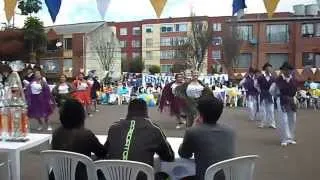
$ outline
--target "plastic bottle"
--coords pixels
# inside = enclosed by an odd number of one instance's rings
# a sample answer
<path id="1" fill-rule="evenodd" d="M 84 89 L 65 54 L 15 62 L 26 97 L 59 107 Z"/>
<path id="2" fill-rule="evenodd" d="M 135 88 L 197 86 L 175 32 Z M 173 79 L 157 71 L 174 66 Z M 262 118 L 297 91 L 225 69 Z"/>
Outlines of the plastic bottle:
<path id="1" fill-rule="evenodd" d="M 21 112 L 21 121 L 20 128 L 20 132 L 22 136 L 22 137 L 26 137 L 28 135 L 29 129 L 29 119 L 27 114 L 27 110 L 26 109 L 22 109 Z"/>

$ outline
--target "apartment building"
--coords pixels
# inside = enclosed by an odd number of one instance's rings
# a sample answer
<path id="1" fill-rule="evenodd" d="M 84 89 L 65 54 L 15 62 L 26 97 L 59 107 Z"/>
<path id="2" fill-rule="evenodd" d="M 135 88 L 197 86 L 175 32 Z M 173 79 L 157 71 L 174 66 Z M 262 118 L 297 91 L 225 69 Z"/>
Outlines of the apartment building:
<path id="1" fill-rule="evenodd" d="M 247 14 L 241 19 L 237 21 L 238 34 L 238 38 L 242 40 L 240 54 L 233 64 L 234 71 L 240 73 L 246 71 L 250 66 L 261 69 L 263 65 L 267 62 L 271 63 L 277 70 L 283 62 L 288 61 L 298 69 L 309 67 L 320 67 L 320 15 L 306 16 L 298 16 L 292 13 L 282 12 L 284 13 L 276 13 L 272 19 L 269 19 L 266 14 Z M 161 72 L 169 72 L 175 63 L 186 64 L 188 58 L 178 51 L 176 51 L 174 42 L 179 42 L 183 43 L 190 35 L 191 29 L 191 17 L 183 17 L 181 18 L 149 19 L 131 22 L 118 22 L 106 23 L 112 26 L 119 41 L 119 51 L 122 60 L 129 60 L 141 57 L 145 64 L 145 72 L 152 65 L 159 65 L 161 68 Z M 195 17 L 195 21 L 212 30 L 212 42 L 204 58 L 203 72 L 207 73 L 211 73 L 218 65 L 223 64 L 225 60 L 223 36 L 224 29 L 229 27 L 231 18 L 227 16 L 217 17 L 212 17 L 202 16 L 200 17 Z M 79 32 L 76 31 L 68 35 L 64 32 L 57 33 L 59 38 L 64 40 L 65 44 L 64 49 L 58 57 L 62 59 L 67 59 L 72 57 L 72 69 L 78 71 L 79 68 L 85 68 L 84 64 L 85 56 L 83 41 L 83 37 L 88 31 L 104 24 L 104 22 L 97 22 L 95 23 L 86 23 L 79 25 L 84 27 L 75 27 Z M 61 61 L 63 71 L 71 67 L 71 60 Z M 68 44 L 73 44 L 72 51 L 72 56 L 66 52 L 70 48 Z M 65 28 L 73 25 L 63 25 Z"/>

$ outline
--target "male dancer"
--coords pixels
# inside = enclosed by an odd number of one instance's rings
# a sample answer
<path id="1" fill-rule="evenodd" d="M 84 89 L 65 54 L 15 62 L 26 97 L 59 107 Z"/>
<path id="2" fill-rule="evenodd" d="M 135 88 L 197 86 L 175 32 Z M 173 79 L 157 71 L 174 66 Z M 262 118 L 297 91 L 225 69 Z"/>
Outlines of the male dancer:
<path id="1" fill-rule="evenodd" d="M 176 128 L 179 129 L 184 123 L 182 120 L 182 109 L 184 105 L 185 104 L 183 99 L 177 96 L 176 95 L 176 88 L 184 83 L 184 78 L 182 74 L 176 74 L 175 77 L 175 81 L 172 82 L 166 85 L 165 86 L 162 92 L 159 103 L 159 110 L 162 112 L 165 106 L 169 106 L 170 110 L 170 114 L 171 116 L 175 116 L 177 120 L 177 124 Z"/>
<path id="2" fill-rule="evenodd" d="M 270 93 L 275 96 L 281 97 L 278 100 L 278 108 L 279 116 L 277 119 L 277 126 L 279 130 L 280 134 L 281 146 L 286 146 L 289 144 L 296 144 L 295 138 L 296 120 L 296 114 L 297 108 L 296 103 L 294 97 L 297 91 L 297 84 L 294 78 L 291 73 L 293 69 L 291 65 L 287 61 L 280 67 L 281 73 L 274 83 L 270 86 Z"/>
<path id="3" fill-rule="evenodd" d="M 249 119 L 253 121 L 256 120 L 258 120 L 258 111 L 259 113 L 258 106 L 258 89 L 255 87 L 256 75 L 255 76 L 256 71 L 251 67 L 250 66 L 248 73 L 244 79 L 240 82 L 240 86 L 243 86 L 246 90 L 246 95 L 249 111 Z"/>
<path id="4" fill-rule="evenodd" d="M 268 127 L 272 128 L 276 128 L 275 124 L 274 113 L 274 104 L 273 97 L 270 93 L 269 91 L 271 84 L 275 82 L 275 78 L 272 75 L 272 65 L 268 63 L 267 63 L 263 66 L 263 70 L 266 72 L 264 74 L 258 77 L 257 82 L 257 87 L 259 88 L 260 92 L 260 108 L 259 108 L 262 112 L 262 120 L 259 126 L 261 128 Z"/>

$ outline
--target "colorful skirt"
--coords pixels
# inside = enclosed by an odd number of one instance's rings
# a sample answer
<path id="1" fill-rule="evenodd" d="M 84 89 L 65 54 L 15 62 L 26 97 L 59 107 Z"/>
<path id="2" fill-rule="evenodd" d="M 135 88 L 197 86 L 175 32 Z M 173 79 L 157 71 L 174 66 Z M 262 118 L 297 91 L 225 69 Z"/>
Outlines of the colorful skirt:
<path id="1" fill-rule="evenodd" d="M 42 118 L 46 118 L 46 119 L 53 113 L 54 107 L 53 102 L 51 102 L 51 100 L 47 98 L 41 93 L 42 94 L 32 94 L 30 98 L 30 102 L 28 104 L 28 114 L 29 118 L 33 118 L 37 119 Z"/>
<path id="2" fill-rule="evenodd" d="M 77 91 L 73 93 L 73 97 L 81 103 L 81 104 L 86 105 L 90 105 L 91 103 L 90 93 L 87 91 Z"/>

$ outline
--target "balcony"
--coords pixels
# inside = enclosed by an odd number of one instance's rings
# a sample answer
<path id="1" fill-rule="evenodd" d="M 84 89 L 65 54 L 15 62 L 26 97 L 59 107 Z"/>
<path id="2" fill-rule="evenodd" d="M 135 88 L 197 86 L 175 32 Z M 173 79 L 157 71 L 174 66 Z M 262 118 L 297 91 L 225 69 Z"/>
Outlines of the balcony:
<path id="1" fill-rule="evenodd" d="M 73 53 L 72 50 L 66 50 L 66 48 L 63 52 L 63 57 L 66 58 L 72 58 L 73 57 Z"/>

